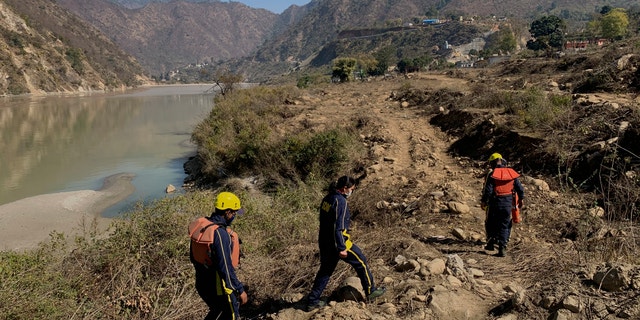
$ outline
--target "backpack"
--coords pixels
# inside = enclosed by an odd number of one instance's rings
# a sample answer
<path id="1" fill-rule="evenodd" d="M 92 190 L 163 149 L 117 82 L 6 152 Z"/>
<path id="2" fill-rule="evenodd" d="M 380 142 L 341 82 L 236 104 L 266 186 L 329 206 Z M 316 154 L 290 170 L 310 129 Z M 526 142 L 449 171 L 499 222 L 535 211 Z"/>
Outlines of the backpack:
<path id="1" fill-rule="evenodd" d="M 189 234 L 191 241 L 191 251 L 195 260 L 200 263 L 207 266 L 213 265 L 211 248 L 210 247 L 214 240 L 215 230 L 220 226 L 213 223 L 204 216 L 193 221 L 189 225 Z M 231 259 L 233 268 L 237 268 L 239 264 L 240 254 L 240 243 L 238 235 L 234 231 L 227 227 L 227 231 L 231 239 Z"/>

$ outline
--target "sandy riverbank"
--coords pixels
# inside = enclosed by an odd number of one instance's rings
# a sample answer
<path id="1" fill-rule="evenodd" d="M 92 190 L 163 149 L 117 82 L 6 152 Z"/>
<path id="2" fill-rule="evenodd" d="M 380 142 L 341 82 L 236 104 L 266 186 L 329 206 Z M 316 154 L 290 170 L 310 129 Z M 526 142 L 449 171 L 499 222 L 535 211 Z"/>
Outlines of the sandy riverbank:
<path id="1" fill-rule="evenodd" d="M 110 224 L 111 220 L 100 216 L 103 211 L 113 205 L 125 199 L 134 192 L 135 189 L 131 182 L 135 175 L 125 173 L 107 177 L 101 190 L 84 190 L 41 195 L 27 198 L 0 206 L 0 250 L 22 250 L 34 248 L 41 242 L 48 239 L 51 232 L 63 233 L 71 240 L 74 236 L 90 232 L 96 228 L 99 234 L 105 232 Z"/>

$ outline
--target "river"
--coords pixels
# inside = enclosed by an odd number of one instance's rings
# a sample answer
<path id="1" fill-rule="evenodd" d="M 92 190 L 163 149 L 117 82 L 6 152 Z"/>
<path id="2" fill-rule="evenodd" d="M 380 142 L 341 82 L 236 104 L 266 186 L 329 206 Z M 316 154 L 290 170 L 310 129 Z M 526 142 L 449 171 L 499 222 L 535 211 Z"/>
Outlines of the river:
<path id="1" fill-rule="evenodd" d="M 139 201 L 147 201 L 168 196 L 164 189 L 171 183 L 180 191 L 185 176 L 183 169 L 184 162 L 195 153 L 195 146 L 190 143 L 190 136 L 194 126 L 207 116 L 213 106 L 213 93 L 205 93 L 212 85 L 153 86 L 122 94 L 74 96 L 6 97 L 0 99 L 0 205 L 37 195 L 68 191 L 100 189 L 106 177 L 121 173 L 130 173 L 136 175 L 132 182 L 136 191 L 124 201 L 108 209 L 103 215 L 109 217 L 117 216 Z"/>

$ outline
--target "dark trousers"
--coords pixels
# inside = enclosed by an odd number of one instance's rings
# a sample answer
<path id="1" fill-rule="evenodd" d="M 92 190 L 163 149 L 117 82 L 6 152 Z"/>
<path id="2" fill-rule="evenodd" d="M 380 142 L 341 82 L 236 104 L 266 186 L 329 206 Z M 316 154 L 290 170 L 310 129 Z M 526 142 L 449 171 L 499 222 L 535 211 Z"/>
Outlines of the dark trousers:
<path id="1" fill-rule="evenodd" d="M 511 214 L 511 205 L 509 201 L 508 206 L 500 205 L 490 205 L 488 211 L 485 226 L 488 242 L 491 243 L 506 246 L 509 242 L 512 225 Z"/>
<path id="2" fill-rule="evenodd" d="M 332 275 L 339 261 L 342 260 L 348 263 L 353 267 L 361 281 L 361 282 L 365 295 L 369 295 L 375 289 L 373 277 L 367 264 L 366 258 L 360 249 L 354 244 L 347 252 L 347 258 L 340 258 L 335 248 L 320 249 L 320 256 L 321 264 L 316 276 L 311 292 L 308 297 L 309 304 L 314 304 L 318 302 Z"/>
<path id="3" fill-rule="evenodd" d="M 240 319 L 239 312 L 239 304 L 235 294 L 225 295 L 212 295 L 200 293 L 201 297 L 209 307 L 209 311 L 204 320 L 236 320 Z"/>

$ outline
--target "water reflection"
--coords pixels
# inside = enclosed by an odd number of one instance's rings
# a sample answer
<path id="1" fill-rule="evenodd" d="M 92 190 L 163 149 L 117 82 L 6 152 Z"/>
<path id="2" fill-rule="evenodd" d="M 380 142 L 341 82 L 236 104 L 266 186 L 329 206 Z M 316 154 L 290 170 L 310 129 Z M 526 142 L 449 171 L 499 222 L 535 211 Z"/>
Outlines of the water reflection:
<path id="1" fill-rule="evenodd" d="M 180 87 L 163 87 L 116 96 L 20 98 L 0 98 L 0 200 L 2 204 L 35 195 L 63 191 L 99 188 L 106 176 L 123 172 L 133 173 L 137 176 L 133 182 L 137 189 L 131 201 L 164 196 L 164 187 L 170 183 L 180 186 L 184 175 L 181 164 L 195 149 L 188 143 L 192 129 L 211 109 L 213 101 L 211 94 L 203 94 L 209 86 L 184 86 Z"/>

